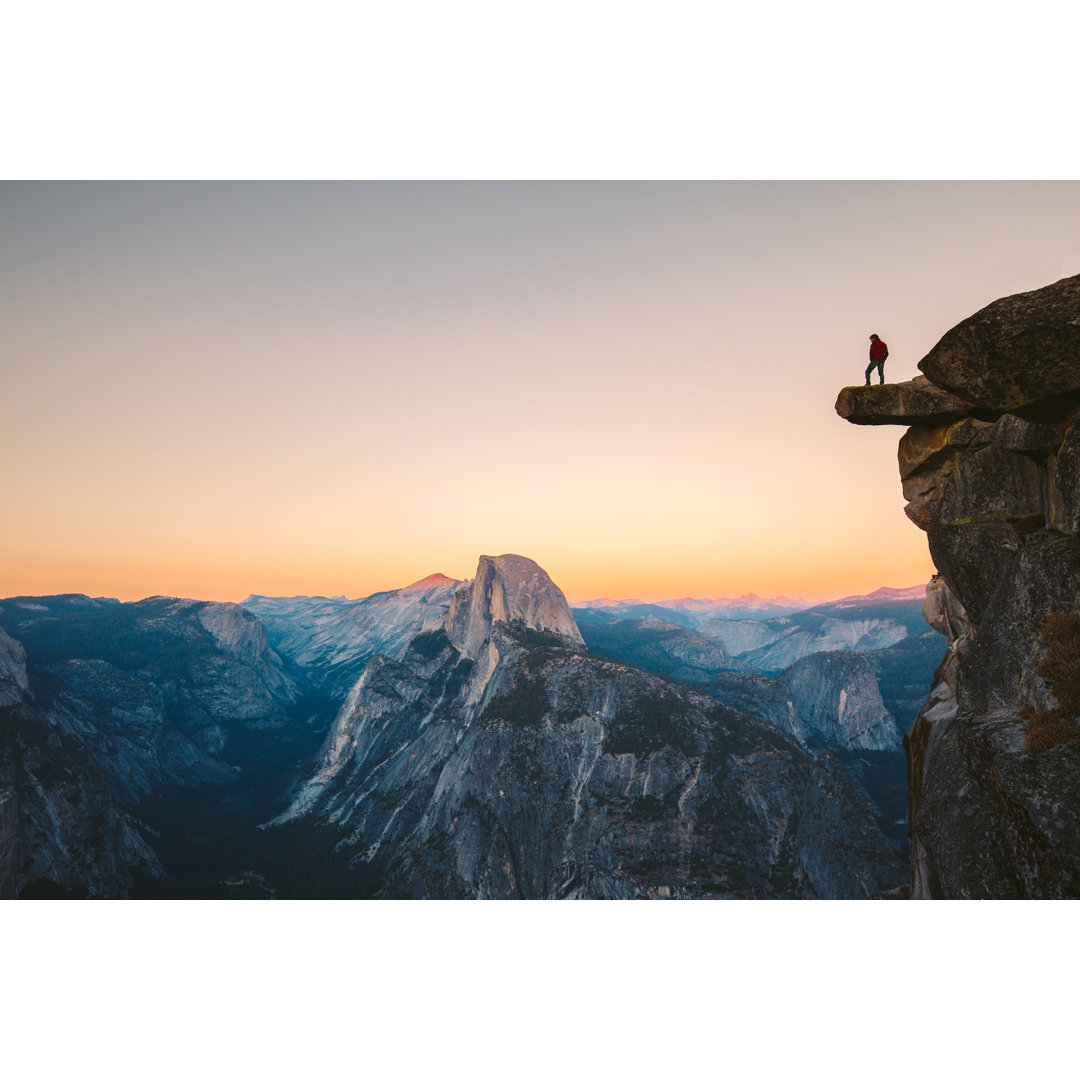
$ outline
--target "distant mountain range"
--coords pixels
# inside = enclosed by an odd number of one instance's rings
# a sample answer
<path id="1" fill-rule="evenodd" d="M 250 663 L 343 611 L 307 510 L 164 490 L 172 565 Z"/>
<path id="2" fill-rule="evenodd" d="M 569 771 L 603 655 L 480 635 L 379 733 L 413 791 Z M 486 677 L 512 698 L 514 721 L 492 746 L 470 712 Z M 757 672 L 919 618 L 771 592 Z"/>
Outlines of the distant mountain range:
<path id="1" fill-rule="evenodd" d="M 921 622 L 921 590 L 886 590 L 808 608 L 749 596 L 729 602 L 685 599 L 658 606 L 618 600 L 573 608 L 541 568 L 521 556 L 482 557 L 473 580 L 462 582 L 439 574 L 361 599 L 251 596 L 241 605 L 159 597 L 132 603 L 75 595 L 0 599 L 0 896 L 280 897 L 363 896 L 866 896 L 904 877 L 903 788 L 898 732 L 923 695 L 938 636 Z"/>
<path id="2" fill-rule="evenodd" d="M 803 657 L 819 652 L 887 649 L 912 636 L 919 637 L 930 632 L 921 614 L 926 586 L 902 589 L 880 588 L 872 593 L 772 614 L 760 608 L 750 613 L 722 602 L 693 601 L 692 606 L 678 606 L 681 601 L 671 601 L 669 606 L 609 601 L 603 607 L 575 606 L 575 617 L 591 647 L 613 656 L 631 638 L 651 642 L 651 654 L 667 650 L 701 675 L 721 671 L 748 671 L 775 675 Z M 702 681 L 689 669 L 678 675 L 673 668 L 664 672 L 693 682 Z"/>
<path id="3" fill-rule="evenodd" d="M 758 613 L 767 615 L 799 610 L 810 605 L 807 601 L 785 597 L 763 598 L 750 592 L 737 598 L 724 598 L 712 599 L 685 597 L 672 600 L 645 602 L 635 599 L 621 600 L 606 598 L 571 603 L 571 608 L 602 609 L 622 612 L 647 608 L 657 608 L 699 613 L 706 616 L 729 612 L 735 617 L 749 617 Z"/>
<path id="4" fill-rule="evenodd" d="M 299 596 L 288 598 L 251 595 L 241 605 L 264 621 L 271 646 L 308 671 L 318 686 L 342 697 L 354 683 L 367 660 L 377 653 L 393 655 L 400 651 L 414 635 L 428 628 L 446 613 L 453 593 L 465 583 L 436 573 L 397 590 L 380 592 L 359 600 Z"/>
<path id="5" fill-rule="evenodd" d="M 313 822 L 334 832 L 375 895 L 387 897 L 866 897 L 902 876 L 903 863 L 879 826 L 876 804 L 833 755 L 810 753 L 776 724 L 725 708 L 710 696 L 590 654 L 560 590 L 535 563 L 519 556 L 482 557 L 474 580 L 453 595 L 445 620 L 415 636 L 395 659 L 376 656 L 366 667 L 333 725 L 315 769 L 275 828 Z"/>
<path id="6" fill-rule="evenodd" d="M 722 617 L 726 616 L 743 618 L 762 617 L 798 610 L 810 606 L 809 602 L 782 597 L 764 599 L 751 592 L 740 597 L 732 599 L 727 598 L 711 599 L 686 597 L 672 600 L 649 602 L 632 599 L 623 600 L 606 598 L 576 602 L 571 605 L 572 609 L 601 610 L 622 614 L 630 613 L 643 614 L 650 611 L 665 611 L 681 613 L 693 618 Z"/>
<path id="7" fill-rule="evenodd" d="M 869 594 L 845 597 L 834 601 L 815 602 L 785 597 L 764 598 L 750 592 L 736 598 L 720 598 L 714 599 L 686 597 L 670 600 L 647 602 L 636 599 L 618 599 L 602 598 L 571 603 L 572 609 L 602 611 L 627 617 L 661 616 L 664 611 L 696 624 L 710 618 L 735 619 L 766 619 L 819 606 L 843 607 L 915 600 L 922 601 L 925 595 L 925 584 L 903 588 L 882 587 Z"/>
<path id="8" fill-rule="evenodd" d="M 272 761 L 281 768 L 266 783 L 277 799 L 288 772 L 318 744 L 320 703 L 312 701 L 306 677 L 269 647 L 265 627 L 258 618 L 236 604 L 157 597 L 129 604 L 77 595 L 19 597 L 0 600 L 0 803 L 7 803 L 0 827 L 0 895 L 57 896 L 127 896 L 139 884 L 167 878 L 173 870 L 157 816 L 158 805 L 179 789 L 209 788 L 213 804 L 254 798 Z M 175 822 L 177 835 L 198 833 L 198 822 L 189 816 Z"/>

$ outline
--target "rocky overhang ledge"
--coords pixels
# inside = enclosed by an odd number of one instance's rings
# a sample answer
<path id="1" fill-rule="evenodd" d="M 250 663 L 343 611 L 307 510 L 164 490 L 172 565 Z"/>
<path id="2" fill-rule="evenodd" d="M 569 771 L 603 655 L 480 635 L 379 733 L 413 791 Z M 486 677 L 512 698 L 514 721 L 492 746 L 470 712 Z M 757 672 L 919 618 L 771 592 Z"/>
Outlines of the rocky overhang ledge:
<path id="1" fill-rule="evenodd" d="M 924 614 L 949 644 L 925 706 L 904 739 L 908 769 L 908 826 L 912 858 L 911 898 L 1080 898 L 1080 737 L 1067 730 L 1063 741 L 1029 745 L 1029 720 L 1059 705 L 1039 670 L 1047 649 L 1046 616 L 1080 612 L 1080 274 L 1038 290 L 999 299 L 951 329 L 919 364 L 922 375 L 906 383 L 844 388 L 835 405 L 840 416 L 853 423 L 906 425 L 897 452 L 907 516 L 925 532 L 938 575 L 929 584 Z"/>
<path id="2" fill-rule="evenodd" d="M 896 424 L 908 426 L 934 424 L 958 420 L 970 416 L 983 416 L 987 411 L 934 385 L 923 375 L 906 382 L 878 385 L 845 387 L 840 392 L 834 408 L 841 418 L 858 425 L 881 425 Z"/>
<path id="3" fill-rule="evenodd" d="M 1080 403 L 1080 274 L 1040 289 L 999 299 L 950 329 L 918 365 L 923 374 L 907 382 L 842 388 L 834 409 L 844 419 L 859 425 L 897 424 L 907 426 L 930 426 L 967 418 L 993 420 L 1008 412 L 1037 423 L 1058 419 Z"/>

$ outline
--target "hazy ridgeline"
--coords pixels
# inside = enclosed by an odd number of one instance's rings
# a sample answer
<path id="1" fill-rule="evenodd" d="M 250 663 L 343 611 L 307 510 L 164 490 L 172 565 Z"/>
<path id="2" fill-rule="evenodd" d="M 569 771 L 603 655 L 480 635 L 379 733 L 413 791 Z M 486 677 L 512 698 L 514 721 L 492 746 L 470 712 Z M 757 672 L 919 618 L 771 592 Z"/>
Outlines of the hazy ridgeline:
<path id="1" fill-rule="evenodd" d="M 11 598 L 0 602 L 3 668 L 3 890 L 9 896 L 281 897 L 456 896 L 862 896 L 903 883 L 906 857 L 900 730 L 914 717 L 940 652 L 940 637 L 922 623 L 920 598 L 893 592 L 812 608 L 682 603 L 571 608 L 544 572 L 525 558 L 483 559 L 471 583 L 433 575 L 411 586 L 360 600 L 252 597 L 243 605 L 157 599 L 125 604 L 80 596 Z"/>

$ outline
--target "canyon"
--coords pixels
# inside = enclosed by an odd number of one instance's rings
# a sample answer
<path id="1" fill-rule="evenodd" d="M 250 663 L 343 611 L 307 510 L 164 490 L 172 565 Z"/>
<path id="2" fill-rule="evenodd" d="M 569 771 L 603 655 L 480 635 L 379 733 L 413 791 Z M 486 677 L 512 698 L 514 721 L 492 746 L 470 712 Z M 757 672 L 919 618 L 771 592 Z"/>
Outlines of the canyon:
<path id="1" fill-rule="evenodd" d="M 360 601 L 320 597 L 251 597 L 243 606 L 161 597 L 133 603 L 84 596 L 16 597 L 0 601 L 0 886 L 5 896 L 265 897 L 370 896 L 868 896 L 898 884 L 907 850 L 895 830 L 896 798 L 882 799 L 881 772 L 896 773 L 900 738 L 863 653 L 816 652 L 775 677 L 755 674 L 704 632 L 694 671 L 649 671 L 586 647 L 587 613 L 575 614 L 542 568 L 522 556 L 483 557 L 467 583 L 437 575 Z M 716 620 L 715 605 L 687 601 L 661 609 L 682 622 Z M 839 608 L 772 629 L 780 637 L 837 620 Z M 910 624 L 912 602 L 906 597 L 885 622 Z M 764 606 L 758 617 L 785 619 L 798 609 Z M 664 651 L 662 668 L 683 650 Z M 732 617 L 756 613 L 742 602 Z"/>
<path id="2" fill-rule="evenodd" d="M 342 846 L 370 871 L 375 895 L 391 897 L 608 898 L 651 897 L 868 897 L 894 880 L 898 861 L 876 822 L 873 804 L 829 755 L 813 756 L 776 726 L 723 706 L 704 694 L 589 653 L 562 593 L 534 562 L 517 555 L 482 557 L 470 585 L 455 594 L 443 623 L 415 637 L 398 659 L 373 658 L 335 721 L 317 769 L 271 828 L 311 819 L 338 830 Z"/>

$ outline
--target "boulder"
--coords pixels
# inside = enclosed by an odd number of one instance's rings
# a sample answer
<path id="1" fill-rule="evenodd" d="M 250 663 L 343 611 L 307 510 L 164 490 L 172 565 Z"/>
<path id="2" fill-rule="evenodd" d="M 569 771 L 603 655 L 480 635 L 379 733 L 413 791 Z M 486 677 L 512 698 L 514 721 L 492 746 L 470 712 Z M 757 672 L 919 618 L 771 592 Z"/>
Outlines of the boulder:
<path id="1" fill-rule="evenodd" d="M 949 330 L 918 366 L 931 382 L 982 407 L 1001 412 L 1032 406 L 1044 401 L 1080 392 L 1080 274 L 1040 289 L 999 299 Z"/>
<path id="2" fill-rule="evenodd" d="M 970 402 L 934 385 L 924 377 L 920 376 L 906 382 L 871 386 L 844 387 L 840 392 L 834 408 L 842 418 L 859 425 L 877 425 L 896 424 L 905 425 L 928 424 L 938 425 L 947 420 L 957 420 L 980 411 Z"/>
<path id="3" fill-rule="evenodd" d="M 967 613 L 962 604 L 943 579 L 940 574 L 935 574 L 927 586 L 922 612 L 926 623 L 947 638 L 950 643 L 970 632 L 971 626 Z"/>

